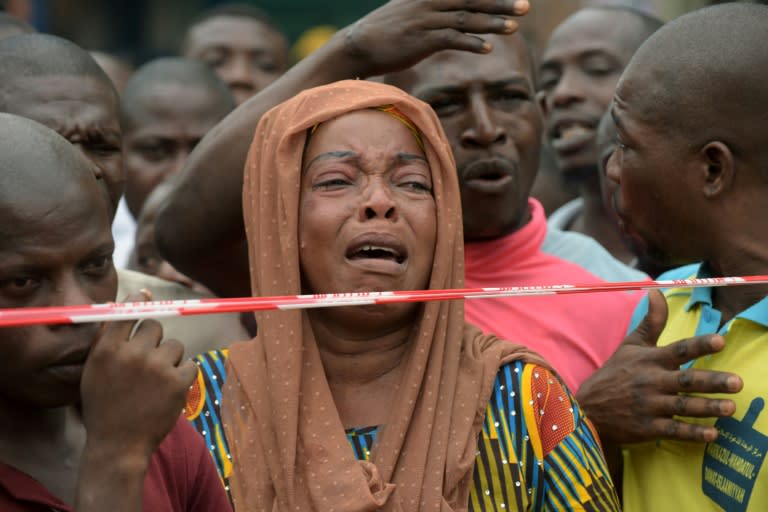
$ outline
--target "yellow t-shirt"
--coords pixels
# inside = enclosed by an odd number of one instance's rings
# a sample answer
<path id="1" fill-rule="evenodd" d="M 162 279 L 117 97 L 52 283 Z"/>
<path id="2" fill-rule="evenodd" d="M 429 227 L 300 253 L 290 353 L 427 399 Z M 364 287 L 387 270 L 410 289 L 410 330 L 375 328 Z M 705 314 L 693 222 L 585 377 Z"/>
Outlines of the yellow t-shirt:
<path id="1" fill-rule="evenodd" d="M 716 441 L 708 444 L 665 441 L 633 445 L 624 450 L 624 507 L 627 512 L 644 511 L 768 511 L 768 468 L 762 467 L 768 448 L 768 412 L 762 413 L 768 392 L 768 298 L 763 299 L 719 328 L 721 313 L 712 307 L 710 288 L 676 288 L 665 291 L 669 309 L 668 322 L 658 342 L 660 347 L 690 336 L 719 332 L 726 340 L 725 348 L 719 353 L 697 359 L 692 364 L 692 368 L 735 372 L 744 380 L 744 389 L 736 395 L 708 395 L 735 400 L 737 412 L 730 418 L 685 419 L 703 424 L 716 426 L 720 433 Z M 694 277 L 698 269 L 700 277 L 707 277 L 698 266 L 689 266 L 666 273 L 659 279 L 674 279 Z M 648 307 L 645 301 L 639 308 Z"/>

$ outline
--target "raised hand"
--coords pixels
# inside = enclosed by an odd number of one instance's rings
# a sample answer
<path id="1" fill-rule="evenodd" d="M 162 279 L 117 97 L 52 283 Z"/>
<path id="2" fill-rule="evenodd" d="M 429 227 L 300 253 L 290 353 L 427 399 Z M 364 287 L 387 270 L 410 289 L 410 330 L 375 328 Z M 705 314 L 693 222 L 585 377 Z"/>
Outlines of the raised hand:
<path id="1" fill-rule="evenodd" d="M 106 325 L 100 338 L 91 350 L 83 372 L 81 387 L 83 419 L 87 431 L 89 444 L 97 442 L 111 442 L 138 455 L 150 455 L 174 426 L 184 406 L 187 392 L 197 374 L 197 368 L 191 360 L 182 362 L 184 351 L 183 345 L 174 339 L 162 342 L 162 328 L 158 322 L 146 319 L 137 325 L 136 321 L 114 322 Z M 133 294 L 126 298 L 127 302 L 147 300 L 145 295 Z"/>
<path id="2" fill-rule="evenodd" d="M 162 327 L 156 321 L 146 320 L 137 325 L 136 321 L 115 322 L 105 325 L 100 337 L 92 348 L 84 368 L 81 383 L 82 415 L 87 434 L 86 448 L 82 460 L 78 487 L 77 510 L 83 512 L 109 510 L 116 512 L 141 510 L 144 476 L 152 454 L 179 419 L 189 389 L 197 374 L 197 368 L 191 360 L 182 362 L 184 352 L 183 345 L 174 339 L 162 342 Z M 149 294 L 133 294 L 125 298 L 126 302 L 149 300 Z"/>
<path id="3" fill-rule="evenodd" d="M 736 405 L 731 400 L 688 396 L 692 393 L 735 393 L 741 390 L 743 382 L 737 375 L 725 372 L 679 368 L 684 364 L 699 357 L 718 352 L 723 349 L 725 340 L 717 334 L 702 335 L 682 340 L 663 347 L 655 346 L 667 320 L 667 306 L 663 294 L 653 290 L 649 295 L 649 310 L 642 323 L 626 339 L 604 366 L 583 383 L 577 394 L 578 401 L 605 441 L 612 443 L 630 443 L 661 439 L 674 439 L 686 441 L 711 442 L 718 436 L 715 427 L 684 422 L 684 417 L 717 417 L 733 415 Z"/>
<path id="4" fill-rule="evenodd" d="M 437 51 L 448 49 L 461 50 L 479 53 L 488 53 L 492 48 L 483 39 L 473 34 L 511 33 L 518 29 L 518 23 L 509 17 L 525 15 L 530 8 L 527 0 L 392 0 L 341 31 L 345 53 L 359 61 L 358 74 L 364 76 L 389 72 L 406 68 Z"/>

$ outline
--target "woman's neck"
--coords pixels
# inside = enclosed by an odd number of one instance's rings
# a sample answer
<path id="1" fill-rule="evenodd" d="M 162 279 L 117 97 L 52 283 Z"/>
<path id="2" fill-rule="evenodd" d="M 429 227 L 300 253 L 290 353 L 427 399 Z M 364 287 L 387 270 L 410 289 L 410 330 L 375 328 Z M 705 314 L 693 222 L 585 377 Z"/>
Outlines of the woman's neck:
<path id="1" fill-rule="evenodd" d="M 328 383 L 340 418 L 345 428 L 372 426 L 384 424 L 399 387 L 403 369 L 411 343 L 414 324 L 409 321 L 390 329 L 378 331 L 371 329 L 366 332 L 351 333 L 346 329 L 340 328 L 338 322 L 325 322 L 321 315 L 309 315 Z"/>
<path id="2" fill-rule="evenodd" d="M 361 385 L 377 381 L 400 366 L 408 349 L 414 325 L 409 323 L 381 331 L 351 332 L 335 323 L 322 321 L 318 316 L 310 315 L 311 322 L 322 360 L 329 382 L 343 382 L 352 385 Z"/>

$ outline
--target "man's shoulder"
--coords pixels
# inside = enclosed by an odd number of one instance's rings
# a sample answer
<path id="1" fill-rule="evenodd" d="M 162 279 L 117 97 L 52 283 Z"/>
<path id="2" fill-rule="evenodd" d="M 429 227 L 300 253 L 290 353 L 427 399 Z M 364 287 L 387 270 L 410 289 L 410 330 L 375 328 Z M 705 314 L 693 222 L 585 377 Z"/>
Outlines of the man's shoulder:
<path id="1" fill-rule="evenodd" d="M 181 450 L 194 452 L 206 453 L 207 451 L 198 434 L 189 424 L 181 414 L 175 425 L 159 446 L 157 452 L 160 456 L 164 452 L 172 453 Z"/>
<path id="2" fill-rule="evenodd" d="M 582 234 L 569 231 L 565 231 L 548 226 L 547 234 L 541 249 L 545 253 L 583 268 L 601 279 L 611 282 L 624 281 L 647 280 L 648 276 L 644 273 L 625 264 L 615 258 L 602 246 L 592 238 Z"/>
<path id="3" fill-rule="evenodd" d="M 27 512 L 31 510 L 49 510 L 65 512 L 75 512 L 55 496 L 39 481 L 26 473 L 0 461 L 0 509 L 4 512 Z"/>
<path id="4" fill-rule="evenodd" d="M 562 230 L 566 230 L 574 219 L 580 214 L 583 207 L 583 200 L 580 196 L 567 202 L 551 213 L 547 219 L 548 227 Z"/>
<path id="5" fill-rule="evenodd" d="M 213 315 L 161 318 L 157 321 L 162 325 L 165 339 L 177 339 L 185 345 L 186 355 L 194 355 L 224 346 L 236 341 L 251 339 L 243 326 L 237 313 L 223 313 Z M 118 273 L 118 300 L 122 300 L 130 293 L 145 289 L 151 291 L 153 300 L 192 300 L 212 298 L 211 294 L 204 294 L 182 285 L 130 270 L 120 269 Z"/>
<path id="6" fill-rule="evenodd" d="M 177 510 L 192 510 L 231 511 L 224 488 L 218 476 L 204 439 L 182 415 L 173 428 L 152 455 L 145 480 L 144 499 L 144 510 L 172 509 Z"/>

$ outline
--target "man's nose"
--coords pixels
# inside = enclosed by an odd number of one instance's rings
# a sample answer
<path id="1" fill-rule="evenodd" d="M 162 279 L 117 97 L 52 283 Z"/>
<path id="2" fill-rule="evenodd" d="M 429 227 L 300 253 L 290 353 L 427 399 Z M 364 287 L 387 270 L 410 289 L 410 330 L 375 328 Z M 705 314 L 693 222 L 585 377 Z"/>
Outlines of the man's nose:
<path id="1" fill-rule="evenodd" d="M 485 98 L 476 97 L 470 99 L 469 110 L 469 118 L 467 127 L 461 136 L 461 142 L 463 146 L 468 148 L 477 147 L 487 147 L 499 144 L 504 144 L 507 140 L 507 134 L 504 126 L 497 121 Z"/>

